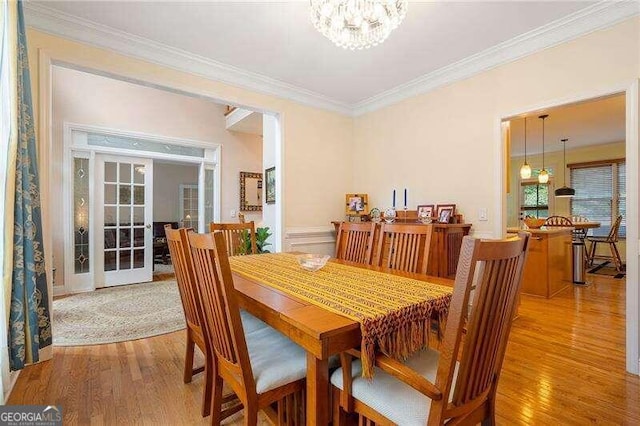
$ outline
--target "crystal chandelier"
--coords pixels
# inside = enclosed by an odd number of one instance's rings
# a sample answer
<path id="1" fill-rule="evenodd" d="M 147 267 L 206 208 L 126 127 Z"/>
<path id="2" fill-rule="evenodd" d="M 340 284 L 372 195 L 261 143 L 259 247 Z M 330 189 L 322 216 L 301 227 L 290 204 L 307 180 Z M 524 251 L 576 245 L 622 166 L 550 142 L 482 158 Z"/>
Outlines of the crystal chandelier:
<path id="1" fill-rule="evenodd" d="M 372 47 L 384 41 L 395 28 L 397 28 L 406 15 L 408 0 L 310 0 L 310 10 L 311 20 L 316 29 L 332 41 L 338 46 L 352 50 Z"/>

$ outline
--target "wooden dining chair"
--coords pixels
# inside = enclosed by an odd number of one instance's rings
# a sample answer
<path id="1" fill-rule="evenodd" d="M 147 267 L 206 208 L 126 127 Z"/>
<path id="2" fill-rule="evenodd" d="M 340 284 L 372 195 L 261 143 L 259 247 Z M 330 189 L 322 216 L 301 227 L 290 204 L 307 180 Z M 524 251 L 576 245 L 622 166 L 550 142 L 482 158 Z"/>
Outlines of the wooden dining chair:
<path id="1" fill-rule="evenodd" d="M 530 233 L 520 232 L 517 238 L 491 241 L 464 237 L 444 336 L 438 352 L 430 349 L 422 351 L 401 362 L 381 354 L 376 357 L 373 381 L 362 378 L 360 360 L 351 361 L 353 353 L 342 354 L 342 367 L 331 375 L 334 399 L 334 423 L 343 424 L 346 412 L 357 412 L 360 417 L 360 424 L 400 425 L 495 424 L 495 398 L 498 381 L 516 306 Z M 473 281 L 477 271 L 478 281 Z"/>
<path id="2" fill-rule="evenodd" d="M 609 261 L 613 261 L 617 271 L 622 273 L 623 269 L 623 263 L 617 247 L 617 243 L 619 239 L 619 230 L 623 216 L 619 215 L 611 228 L 609 233 L 606 237 L 594 236 L 590 236 L 586 238 L 586 241 L 590 242 L 588 253 L 588 265 L 593 267 L 593 261 L 596 259 L 601 259 Z M 597 244 L 608 244 L 611 255 L 597 255 Z"/>
<path id="3" fill-rule="evenodd" d="M 206 416 L 210 414 L 212 391 L 211 393 L 212 380 L 208 377 L 209 371 L 206 367 L 208 363 L 208 358 L 202 330 L 202 308 L 195 281 L 193 265 L 189 248 L 187 233 L 191 228 L 172 229 L 170 225 L 165 225 L 165 233 L 185 316 L 186 324 L 186 347 L 184 371 L 184 383 L 191 383 L 193 374 L 205 371 L 205 388 L 203 396 L 202 415 Z M 195 344 L 197 345 L 205 356 L 205 366 L 193 369 Z"/>
<path id="4" fill-rule="evenodd" d="M 433 225 L 401 224 L 390 224 L 384 223 L 381 227 L 376 247 L 376 254 L 374 260 L 375 265 L 402 271 L 426 274 L 428 265 Z"/>
<path id="5" fill-rule="evenodd" d="M 257 254 L 256 234 L 254 221 L 239 223 L 210 223 L 210 232 L 221 231 L 224 235 L 227 246 L 227 251 L 231 256 L 251 254 Z M 250 246 L 247 246 L 246 241 L 247 235 L 250 241 Z"/>
<path id="6" fill-rule="evenodd" d="M 190 383 L 194 374 L 205 372 L 202 412 L 203 417 L 210 415 L 213 381 L 213 354 L 209 351 L 205 343 L 202 326 L 203 322 L 202 298 L 196 283 L 195 272 L 188 237 L 188 232 L 193 232 L 191 228 L 172 229 L 170 225 L 165 225 L 165 232 L 180 296 L 185 316 L 186 326 L 186 347 L 184 371 L 183 378 L 185 383 Z M 244 328 L 248 332 L 252 332 L 268 326 L 264 323 L 243 310 L 241 316 Z M 196 344 L 205 357 L 205 366 L 193 368 Z M 235 398 L 235 394 L 225 397 L 225 401 L 230 401 Z"/>
<path id="7" fill-rule="evenodd" d="M 342 222 L 339 227 L 337 234 L 336 242 L 335 257 L 342 260 L 354 262 L 362 264 L 370 265 L 372 261 L 373 248 L 376 225 L 374 222 L 363 222 L 359 223 L 347 222 Z"/>
<path id="8" fill-rule="evenodd" d="M 277 423 L 304 424 L 304 395 L 306 371 L 306 351 L 269 326 L 245 335 L 240 317 L 227 251 L 227 244 L 222 233 L 198 234 L 191 232 L 189 238 L 197 276 L 197 284 L 202 295 L 205 341 L 215 355 L 215 373 L 212 404 L 212 425 L 219 425 L 221 419 L 222 381 L 226 381 L 238 396 L 244 407 L 245 425 L 257 425 L 257 412 L 277 402 L 278 412 L 274 419 Z"/>
<path id="9" fill-rule="evenodd" d="M 573 226 L 573 222 L 568 217 L 554 215 L 549 217 L 545 220 L 544 226 L 551 227 L 571 227 Z"/>

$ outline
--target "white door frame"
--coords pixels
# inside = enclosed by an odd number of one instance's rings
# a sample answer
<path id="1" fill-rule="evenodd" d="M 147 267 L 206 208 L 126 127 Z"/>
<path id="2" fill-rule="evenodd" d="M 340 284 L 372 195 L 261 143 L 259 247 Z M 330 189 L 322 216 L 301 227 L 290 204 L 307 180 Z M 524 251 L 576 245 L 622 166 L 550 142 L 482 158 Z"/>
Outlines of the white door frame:
<path id="1" fill-rule="evenodd" d="M 64 265 L 64 286 L 55 286 L 56 294 L 90 291 L 96 289 L 96 272 L 98 267 L 96 255 L 93 248 L 95 244 L 95 227 L 91 226 L 94 236 L 90 245 L 90 273 L 85 279 L 79 280 L 73 277 L 73 264 L 70 260 L 68 254 L 73 252 L 72 235 L 73 224 L 71 220 L 73 185 L 73 181 L 70 172 L 74 154 L 81 152 L 90 159 L 90 169 L 94 171 L 96 166 L 95 155 L 109 155 L 178 161 L 200 166 L 199 183 L 200 210 L 204 211 L 204 190 L 205 169 L 214 169 L 214 221 L 219 221 L 221 208 L 220 201 L 221 170 L 220 165 L 221 145 L 216 143 L 166 137 L 137 132 L 126 131 L 98 126 L 64 122 L 63 174 L 63 189 L 64 241 L 65 258 Z M 93 133 L 152 141 L 162 143 L 200 148 L 205 150 L 204 157 L 195 157 L 157 152 L 145 151 L 88 145 L 86 138 L 87 133 Z M 93 200 L 90 203 L 90 223 L 96 224 L 96 211 Z M 96 192 L 91 178 L 90 183 L 90 192 L 94 198 Z M 204 231 L 204 213 L 200 220 L 200 231 Z"/>
<path id="2" fill-rule="evenodd" d="M 502 237 L 506 235 L 507 215 L 507 201 L 504 186 L 506 175 L 507 150 L 502 135 L 501 124 L 503 120 L 523 114 L 611 95 L 624 93 L 626 97 L 626 148 L 627 228 L 626 263 L 626 368 L 629 373 L 638 375 L 640 371 L 640 294 L 638 290 L 640 244 L 639 237 L 640 223 L 638 219 L 640 198 L 638 192 L 640 185 L 638 170 L 640 166 L 639 149 L 639 140 L 640 126 L 638 118 L 639 110 L 640 80 L 635 79 L 628 84 L 603 88 L 571 97 L 546 101 L 497 115 L 495 120 L 494 157 L 496 161 L 495 204 L 496 218 L 493 231 L 495 237 Z"/>

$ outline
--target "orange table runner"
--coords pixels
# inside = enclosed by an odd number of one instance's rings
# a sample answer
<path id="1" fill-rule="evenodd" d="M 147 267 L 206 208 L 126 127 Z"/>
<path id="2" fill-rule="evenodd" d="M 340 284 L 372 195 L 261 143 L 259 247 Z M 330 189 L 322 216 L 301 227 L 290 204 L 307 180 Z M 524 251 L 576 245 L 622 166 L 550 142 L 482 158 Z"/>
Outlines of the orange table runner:
<path id="1" fill-rule="evenodd" d="M 306 271 L 299 266 L 295 255 L 283 253 L 230 257 L 232 271 L 254 281 L 263 283 L 281 291 L 357 321 L 361 324 L 363 377 L 371 378 L 376 348 L 397 359 L 403 359 L 417 351 L 428 347 L 432 314 L 436 313 L 441 320 L 447 315 L 453 288 L 423 281 L 357 267 L 329 262 L 324 268 L 315 272 Z"/>

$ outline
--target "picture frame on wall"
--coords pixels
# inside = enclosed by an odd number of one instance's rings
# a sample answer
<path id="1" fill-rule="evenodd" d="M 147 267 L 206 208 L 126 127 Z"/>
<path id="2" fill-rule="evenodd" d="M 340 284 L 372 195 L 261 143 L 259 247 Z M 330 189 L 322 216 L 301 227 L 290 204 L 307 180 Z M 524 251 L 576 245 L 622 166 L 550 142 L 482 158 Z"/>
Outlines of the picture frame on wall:
<path id="1" fill-rule="evenodd" d="M 265 183 L 266 181 L 265 190 L 265 202 L 268 204 L 275 204 L 276 200 L 275 175 L 275 167 L 272 167 L 265 170 Z"/>

